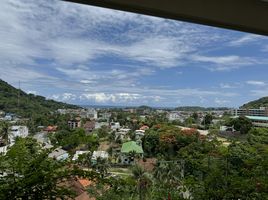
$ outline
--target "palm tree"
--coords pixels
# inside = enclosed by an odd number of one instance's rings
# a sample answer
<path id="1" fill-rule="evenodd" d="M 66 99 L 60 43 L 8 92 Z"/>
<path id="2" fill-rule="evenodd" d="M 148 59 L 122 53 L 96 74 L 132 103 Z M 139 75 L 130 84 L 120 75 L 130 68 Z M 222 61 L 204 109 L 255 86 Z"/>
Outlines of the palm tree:
<path id="1" fill-rule="evenodd" d="M 3 121 L 2 123 L 1 121 L 0 128 L 0 136 L 2 140 L 2 142 L 5 146 L 6 145 L 9 143 L 9 125 L 8 123 Z"/>
<path id="2" fill-rule="evenodd" d="M 141 200 L 145 199 L 145 195 L 148 189 L 152 182 L 152 178 L 149 173 L 146 172 L 141 166 L 137 165 L 135 165 L 134 167 L 133 165 L 132 172 L 133 176 L 136 181 L 137 187 L 139 194 L 139 199 Z"/>
<path id="3" fill-rule="evenodd" d="M 96 161 L 96 164 L 93 165 L 93 169 L 94 169 L 101 174 L 101 176 L 103 179 L 106 174 L 107 176 L 108 170 L 110 167 L 110 166 L 107 159 L 99 157 L 98 157 Z"/>

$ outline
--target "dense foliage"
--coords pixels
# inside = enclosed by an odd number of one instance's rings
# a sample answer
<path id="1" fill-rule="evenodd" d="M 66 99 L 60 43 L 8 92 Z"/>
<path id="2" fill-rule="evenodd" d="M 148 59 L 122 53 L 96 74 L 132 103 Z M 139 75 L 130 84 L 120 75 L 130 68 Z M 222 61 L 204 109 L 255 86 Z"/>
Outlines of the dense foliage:
<path id="1" fill-rule="evenodd" d="M 33 114 L 37 115 L 37 111 L 38 111 L 38 115 L 44 114 L 48 114 L 58 109 L 65 108 L 78 108 L 78 106 L 68 104 L 59 102 L 52 100 L 47 100 L 45 97 L 37 95 L 32 94 L 28 94 L 21 90 L 17 89 L 5 82 L 1 80 L 0 81 L 0 110 L 2 110 L 6 112 L 13 113 L 17 114 L 23 117 L 29 117 Z M 18 101 L 18 97 L 19 95 L 19 99 Z"/>
<path id="2" fill-rule="evenodd" d="M 253 101 L 252 101 L 248 103 L 243 105 L 242 108 L 246 108 L 250 109 L 250 108 L 252 109 L 253 108 L 257 109 L 261 107 L 268 107 L 268 97 L 263 97 L 257 100 Z"/>
<path id="3" fill-rule="evenodd" d="M 89 178 L 93 178 L 97 177 L 97 174 L 91 173 L 87 173 L 77 168 L 66 167 L 66 163 L 57 161 L 48 157 L 48 151 L 44 150 L 37 144 L 35 140 L 28 138 L 24 139 L 20 137 L 7 153 L 6 155 L 0 155 L 0 170 L 1 174 L 0 179 L 0 199 L 34 199 L 38 200 L 49 199 L 65 199 L 68 197 L 73 197 L 74 193 L 64 182 L 77 176 L 85 176 Z"/>

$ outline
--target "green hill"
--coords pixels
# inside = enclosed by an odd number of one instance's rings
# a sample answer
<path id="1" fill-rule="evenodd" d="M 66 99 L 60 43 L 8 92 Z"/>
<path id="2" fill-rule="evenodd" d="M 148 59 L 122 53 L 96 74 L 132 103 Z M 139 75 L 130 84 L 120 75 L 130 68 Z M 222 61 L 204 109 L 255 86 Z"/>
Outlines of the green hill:
<path id="1" fill-rule="evenodd" d="M 206 111 L 224 110 L 228 110 L 230 108 L 224 107 L 208 107 L 192 106 L 183 106 L 175 108 L 175 110 L 182 111 L 194 112 L 203 111 L 203 112 Z"/>
<path id="2" fill-rule="evenodd" d="M 244 108 L 257 108 L 255 109 L 262 107 L 268 107 L 268 97 L 264 97 L 257 100 L 253 101 L 252 101 L 243 105 L 243 106 L 240 107 Z"/>
<path id="3" fill-rule="evenodd" d="M 45 97 L 37 95 L 32 94 L 28 94 L 21 90 L 17 89 L 0 79 L 0 110 L 2 110 L 6 112 L 13 113 L 17 114 L 23 117 L 30 117 L 33 113 L 36 114 L 44 114 L 49 113 L 61 108 L 80 108 L 77 106 L 55 101 L 53 100 L 47 100 Z M 18 93 L 20 97 L 18 103 Z"/>

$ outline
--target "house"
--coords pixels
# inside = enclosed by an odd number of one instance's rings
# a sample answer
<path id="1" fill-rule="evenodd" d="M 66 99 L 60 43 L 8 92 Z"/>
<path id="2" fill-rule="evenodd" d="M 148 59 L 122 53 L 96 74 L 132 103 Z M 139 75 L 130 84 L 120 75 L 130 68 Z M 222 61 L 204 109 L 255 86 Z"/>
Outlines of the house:
<path id="1" fill-rule="evenodd" d="M 15 142 L 15 138 L 18 137 L 22 137 L 24 138 L 28 136 L 29 134 L 28 127 L 26 126 L 11 126 L 10 138 L 9 139 L 11 144 L 13 144 Z"/>
<path id="2" fill-rule="evenodd" d="M 120 128 L 120 123 L 118 122 L 111 122 L 110 124 L 110 128 L 115 131 L 115 130 L 119 130 Z"/>
<path id="3" fill-rule="evenodd" d="M 144 131 L 149 129 L 149 126 L 145 125 L 144 125 L 140 127 L 140 130 L 144 130 Z"/>
<path id="4" fill-rule="evenodd" d="M 91 133 L 95 128 L 96 122 L 94 121 L 87 121 L 83 126 L 84 130 L 85 128 L 86 133 Z"/>
<path id="5" fill-rule="evenodd" d="M 49 158 L 51 158 L 55 159 L 59 161 L 62 160 L 66 160 L 69 156 L 68 152 L 64 150 L 60 147 L 58 148 L 57 148 L 48 155 Z"/>
<path id="6" fill-rule="evenodd" d="M 100 113 L 100 119 L 104 120 L 109 122 L 110 119 L 112 114 L 108 112 L 103 112 L 105 113 Z"/>
<path id="7" fill-rule="evenodd" d="M 80 117 L 75 117 L 77 118 L 68 121 L 68 125 L 70 129 L 80 128 L 81 126 L 81 121 Z"/>
<path id="8" fill-rule="evenodd" d="M 109 123 L 107 122 L 96 122 L 95 125 L 95 129 L 98 129 L 104 126 L 108 127 L 109 125 Z"/>
<path id="9" fill-rule="evenodd" d="M 81 110 L 80 115 L 81 118 L 85 118 L 94 120 L 98 119 L 98 112 L 93 108 L 87 108 L 89 109 L 85 109 Z"/>
<path id="10" fill-rule="evenodd" d="M 91 159 L 93 164 L 95 164 L 97 160 L 97 158 L 108 159 L 109 155 L 108 152 L 104 151 L 94 151 L 92 155 L 92 158 Z"/>
<path id="11" fill-rule="evenodd" d="M 72 159 L 74 161 L 78 160 L 79 156 L 85 154 L 90 153 L 90 151 L 76 151 Z"/>
<path id="12" fill-rule="evenodd" d="M 184 119 L 180 113 L 181 112 L 173 111 L 167 114 L 169 115 L 167 117 L 169 121 L 172 121 L 177 120 L 183 122 Z"/>
<path id="13" fill-rule="evenodd" d="M 44 132 L 45 131 L 48 133 L 52 133 L 56 132 L 58 127 L 56 126 L 46 126 L 48 127 L 44 128 Z"/>
<path id="14" fill-rule="evenodd" d="M 144 137 L 145 131 L 143 130 L 136 130 L 135 133 L 135 138 L 136 140 L 140 140 Z"/>
<path id="15" fill-rule="evenodd" d="M 74 178 L 69 179 L 62 182 L 58 183 L 58 187 L 59 186 L 70 189 L 73 192 L 74 198 L 71 199 L 78 200 L 95 200 L 95 198 L 94 197 L 90 197 L 87 191 L 90 186 L 95 185 L 95 182 L 90 180 L 78 177 L 74 177 Z M 69 200 L 69 198 L 67 199 Z"/>
<path id="16" fill-rule="evenodd" d="M 49 137 L 48 136 L 45 132 L 41 132 L 37 133 L 32 137 L 37 140 L 37 142 L 43 145 L 44 148 L 46 145 L 46 149 L 48 147 L 52 147 L 50 146 L 49 146 L 51 142 L 50 141 Z"/>
<path id="17" fill-rule="evenodd" d="M 115 133 L 115 140 L 121 140 L 122 141 L 131 139 L 129 137 L 129 131 L 130 133 L 131 129 L 122 128 L 120 129 L 119 130 L 119 131 Z"/>
<path id="18" fill-rule="evenodd" d="M 135 159 L 131 153 L 134 153 L 140 156 L 141 157 L 143 157 L 143 152 L 144 154 L 142 147 L 139 145 L 134 141 L 130 141 L 123 144 L 121 148 L 121 157 L 120 157 L 122 165 L 123 164 L 134 164 L 134 159 Z"/>

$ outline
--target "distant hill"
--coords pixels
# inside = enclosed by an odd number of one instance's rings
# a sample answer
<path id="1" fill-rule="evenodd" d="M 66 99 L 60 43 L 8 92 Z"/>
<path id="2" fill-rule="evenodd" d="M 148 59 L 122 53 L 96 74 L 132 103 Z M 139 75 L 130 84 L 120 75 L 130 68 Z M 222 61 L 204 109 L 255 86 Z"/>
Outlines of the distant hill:
<path id="1" fill-rule="evenodd" d="M 243 105 L 243 106 L 240 107 L 245 108 L 257 108 L 264 107 L 268 107 L 268 97 L 264 97 L 257 100 L 253 101 L 252 101 Z"/>
<path id="2" fill-rule="evenodd" d="M 182 111 L 196 112 L 199 111 L 208 111 L 223 110 L 227 110 L 230 108 L 224 107 L 210 107 L 206 108 L 208 107 L 192 106 L 184 106 L 180 107 L 175 108 L 175 110 Z"/>
<path id="3" fill-rule="evenodd" d="M 65 108 L 80 108 L 77 106 L 55 101 L 53 100 L 47 100 L 45 97 L 37 95 L 32 94 L 28 94 L 21 90 L 17 89 L 6 82 L 0 79 L 0 110 L 2 110 L 6 112 L 13 113 L 17 114 L 23 117 L 29 117 L 33 114 L 45 114 L 58 109 Z M 18 101 L 18 92 L 20 97 L 19 100 L 19 104 Z"/>

